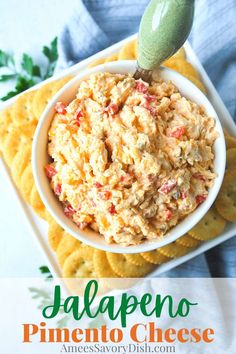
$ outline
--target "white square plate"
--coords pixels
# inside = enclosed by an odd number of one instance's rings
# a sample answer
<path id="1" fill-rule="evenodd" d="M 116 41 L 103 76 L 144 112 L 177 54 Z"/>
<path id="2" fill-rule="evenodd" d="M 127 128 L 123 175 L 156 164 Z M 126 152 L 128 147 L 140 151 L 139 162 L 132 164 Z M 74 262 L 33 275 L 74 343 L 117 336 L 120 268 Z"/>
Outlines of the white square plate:
<path id="1" fill-rule="evenodd" d="M 47 239 L 47 223 L 36 215 L 30 206 L 25 203 L 14 186 L 12 181 L 8 170 L 3 161 L 0 161 L 2 167 L 0 171 L 0 176 L 10 181 L 6 184 L 6 188 L 13 187 L 15 192 L 15 208 L 22 211 L 25 222 L 28 225 L 29 229 L 43 254 L 48 265 L 53 275 L 58 278 L 62 276 L 60 268 L 58 264 L 54 253 L 49 246 Z M 230 131 L 232 135 L 236 136 L 236 126 L 234 122 L 200 62 L 193 50 L 187 41 L 184 46 L 188 61 L 192 63 L 198 71 L 207 90 L 207 95 L 215 109 L 223 126 L 226 130 Z M 215 246 L 236 235 L 236 223 L 228 223 L 223 233 L 213 240 L 202 243 L 198 248 L 182 257 L 177 258 L 157 267 L 149 276 L 154 277 L 179 265 Z M 123 45 L 136 37 L 136 35 L 134 35 L 98 53 L 75 65 L 67 69 L 50 79 L 46 80 L 46 82 L 54 81 L 55 79 L 59 79 L 71 74 L 74 75 L 88 66 L 87 65 L 96 59 L 110 56 L 120 50 Z M 0 110 L 7 108 L 17 99 L 18 95 L 0 105 Z M 40 88 L 43 84 L 42 82 L 30 89 Z"/>

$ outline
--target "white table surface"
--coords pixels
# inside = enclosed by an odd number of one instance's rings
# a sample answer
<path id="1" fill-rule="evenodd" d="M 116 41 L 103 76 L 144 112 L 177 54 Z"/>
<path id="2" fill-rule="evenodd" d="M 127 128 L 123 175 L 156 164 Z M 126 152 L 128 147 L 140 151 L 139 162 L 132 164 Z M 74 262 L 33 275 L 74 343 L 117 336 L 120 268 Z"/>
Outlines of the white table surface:
<path id="1" fill-rule="evenodd" d="M 44 64 L 43 57 L 41 50 L 44 45 L 48 45 L 51 41 L 59 32 L 65 22 L 72 12 L 77 0 L 39 0 L 35 1 L 29 0 L 0 0 L 0 48 L 14 54 L 18 61 L 23 52 L 30 54 L 40 66 Z M 29 277 L 40 276 L 39 266 L 44 265 L 45 261 L 27 227 L 23 221 L 22 216 L 18 209 L 14 204 L 14 192 L 10 189 L 6 187 L 6 181 L 1 178 L 0 189 L 1 200 L 0 207 L 0 277 Z M 12 85 L 0 85 L 0 96 L 4 95 Z"/>

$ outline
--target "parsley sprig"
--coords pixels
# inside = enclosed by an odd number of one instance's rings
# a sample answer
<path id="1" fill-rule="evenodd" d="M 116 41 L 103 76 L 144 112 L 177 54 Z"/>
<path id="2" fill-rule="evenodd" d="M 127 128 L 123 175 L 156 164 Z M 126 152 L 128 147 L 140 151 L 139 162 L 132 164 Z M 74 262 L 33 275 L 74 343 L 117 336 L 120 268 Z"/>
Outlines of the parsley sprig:
<path id="1" fill-rule="evenodd" d="M 0 76 L 0 82 L 6 82 L 11 80 L 15 80 L 15 85 L 14 89 L 10 91 L 4 96 L 0 98 L 3 102 L 10 98 L 18 94 L 35 85 L 35 84 L 52 76 L 54 72 L 58 57 L 57 42 L 57 36 L 50 44 L 50 46 L 43 46 L 42 52 L 47 59 L 47 63 L 46 70 L 42 71 L 39 66 L 34 63 L 32 57 L 25 53 L 23 53 L 21 61 L 20 71 L 17 70 L 14 58 L 9 54 L 0 49 L 0 68 L 3 68 L 6 72 Z"/>
<path id="2" fill-rule="evenodd" d="M 48 267 L 44 265 L 42 266 L 40 266 L 39 269 L 42 274 L 46 276 L 46 278 L 51 278 L 53 277 Z"/>

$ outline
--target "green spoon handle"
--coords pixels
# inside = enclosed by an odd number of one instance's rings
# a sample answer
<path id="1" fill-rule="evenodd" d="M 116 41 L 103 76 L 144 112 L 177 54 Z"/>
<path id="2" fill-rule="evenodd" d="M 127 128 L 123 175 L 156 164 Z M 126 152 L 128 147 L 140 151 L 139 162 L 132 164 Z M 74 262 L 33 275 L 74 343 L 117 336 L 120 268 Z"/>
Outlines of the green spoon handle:
<path id="1" fill-rule="evenodd" d="M 141 69 L 148 70 L 152 70 L 159 66 L 165 60 L 171 56 L 183 45 L 189 34 L 193 23 L 194 7 L 194 0 L 151 0 L 144 13 L 140 24 L 138 40 L 138 65 Z"/>

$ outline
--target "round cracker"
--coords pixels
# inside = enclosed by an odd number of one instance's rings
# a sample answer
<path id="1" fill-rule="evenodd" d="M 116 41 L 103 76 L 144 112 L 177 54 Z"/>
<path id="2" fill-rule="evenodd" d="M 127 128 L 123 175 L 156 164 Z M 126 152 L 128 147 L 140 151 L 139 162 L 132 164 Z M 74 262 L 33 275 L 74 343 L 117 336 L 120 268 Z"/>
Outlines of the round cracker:
<path id="1" fill-rule="evenodd" d="M 136 59 L 136 39 L 125 44 L 121 49 L 118 55 L 118 60 L 131 60 Z"/>
<path id="2" fill-rule="evenodd" d="M 21 178 L 22 175 L 27 166 L 30 164 L 31 154 L 31 144 L 27 144 L 26 146 L 24 142 L 24 147 L 21 146 L 15 156 L 11 164 L 11 170 L 12 176 L 17 186 L 20 186 Z"/>
<path id="3" fill-rule="evenodd" d="M 205 241 L 213 239 L 222 233 L 226 224 L 224 219 L 220 216 L 214 207 L 212 207 L 205 215 L 197 225 L 192 229 L 189 232 L 190 235 L 198 240 L 203 241 Z"/>
<path id="4" fill-rule="evenodd" d="M 158 249 L 155 250 L 143 253 L 141 253 L 142 257 L 147 261 L 153 264 L 158 265 L 168 262 L 170 259 L 170 258 L 159 252 Z"/>
<path id="5" fill-rule="evenodd" d="M 159 248 L 158 251 L 167 257 L 171 258 L 175 258 L 180 257 L 188 253 L 193 247 L 192 248 L 184 246 L 180 244 L 179 245 L 176 241 L 169 244 Z"/>
<path id="6" fill-rule="evenodd" d="M 184 75 L 187 79 L 188 79 L 196 86 L 205 94 L 207 93 L 206 89 L 203 84 L 201 80 L 196 78 L 196 77 L 189 75 L 190 76 Z"/>
<path id="7" fill-rule="evenodd" d="M 100 59 L 93 60 L 88 66 L 88 68 L 90 68 L 100 65 L 104 63 L 106 58 L 98 58 Z"/>
<path id="8" fill-rule="evenodd" d="M 163 63 L 163 65 L 176 71 L 187 78 L 188 79 L 203 92 L 206 93 L 206 89 L 201 81 L 199 73 L 197 71 L 192 64 L 188 62 L 182 58 L 175 58 L 174 56 L 169 59 Z"/>
<path id="9" fill-rule="evenodd" d="M 58 261 L 62 267 L 67 257 L 76 250 L 80 248 L 81 246 L 81 242 L 69 234 L 65 232 L 64 232 L 62 237 L 56 249 L 56 253 Z"/>
<path id="10" fill-rule="evenodd" d="M 49 244 L 52 249 L 52 250 L 56 251 L 62 239 L 64 232 L 64 231 L 57 223 L 54 219 L 51 219 L 48 230 L 48 240 Z"/>
<path id="11" fill-rule="evenodd" d="M 182 60 L 186 59 L 186 53 L 184 48 L 182 47 L 170 58 L 182 59 Z"/>
<path id="12" fill-rule="evenodd" d="M 153 263 L 148 261 L 144 258 L 143 258 L 141 254 L 124 254 L 124 255 L 129 262 L 137 266 L 141 266 L 149 263 Z"/>
<path id="13" fill-rule="evenodd" d="M 98 276 L 97 275 L 94 268 L 93 257 L 94 250 L 90 247 L 86 247 L 82 248 L 82 247 L 70 254 L 70 255 L 65 261 L 62 270 L 63 277 L 68 278 L 95 278 Z"/>
<path id="14" fill-rule="evenodd" d="M 37 120 L 31 108 L 32 101 L 34 97 L 35 93 L 35 91 L 29 91 L 29 92 L 22 94 L 12 106 L 11 114 L 12 116 L 12 120 L 15 126 L 20 128 L 20 134 L 23 134 L 29 137 L 33 137 L 34 132 L 37 124 Z"/>
<path id="15" fill-rule="evenodd" d="M 4 159 L 9 167 L 10 167 L 13 160 L 18 151 L 20 143 L 21 143 L 21 138 L 19 135 L 19 130 L 13 127 L 9 130 L 7 135 L 1 147 L 4 158 Z"/>
<path id="16" fill-rule="evenodd" d="M 45 84 L 40 88 L 37 90 L 32 101 L 31 107 L 36 119 L 39 119 L 44 110 L 46 106 L 54 95 L 69 81 L 73 78 L 69 75 L 61 79 L 51 82 Z"/>
<path id="17" fill-rule="evenodd" d="M 174 57 L 172 57 L 163 63 L 163 65 L 176 71 L 180 73 L 184 76 L 191 76 L 196 78 L 199 79 L 200 77 L 197 71 L 192 64 L 181 58 L 177 58 L 173 56 Z"/>
<path id="18" fill-rule="evenodd" d="M 195 247 L 199 246 L 200 243 L 201 245 L 201 241 L 196 239 L 192 237 L 191 236 L 191 235 L 186 234 L 182 236 L 176 240 L 176 244 L 177 243 L 186 247 L 192 248 Z"/>
<path id="19" fill-rule="evenodd" d="M 94 268 L 96 273 L 99 278 L 117 278 L 118 275 L 113 271 L 107 258 L 107 255 L 105 251 L 95 249 L 94 252 L 93 261 L 94 259 Z"/>
<path id="20" fill-rule="evenodd" d="M 33 208 L 36 213 L 42 218 L 45 219 L 46 211 L 46 210 L 42 201 L 36 188 L 35 184 L 34 184 L 31 191 L 30 198 L 30 204 Z"/>
<path id="21" fill-rule="evenodd" d="M 26 167 L 22 173 L 22 175 L 20 181 L 20 189 L 22 193 L 22 195 L 25 201 L 29 202 L 30 201 L 30 197 L 31 191 L 33 187 L 34 183 L 34 181 L 31 164 L 29 163 Z"/>
<path id="22" fill-rule="evenodd" d="M 8 108 L 3 111 L 0 112 L 0 149 L 2 149 L 2 147 L 6 138 L 8 135 L 10 126 L 12 123 L 12 118 L 10 113 L 11 109 L 9 108 Z"/>
<path id="23" fill-rule="evenodd" d="M 137 266 L 129 262 L 126 257 L 122 254 L 113 253 L 107 252 L 107 257 L 111 267 L 115 273 L 122 277 L 133 278 L 137 278 L 142 277 L 146 275 L 153 269 L 153 265 L 147 263 L 147 264 L 141 266 Z"/>
<path id="24" fill-rule="evenodd" d="M 115 61 L 119 60 L 118 59 L 118 54 L 114 54 L 110 56 L 105 59 L 105 63 Z"/>
<path id="25" fill-rule="evenodd" d="M 236 220 L 236 169 L 227 171 L 224 177 L 224 179 L 219 193 L 215 203 L 216 207 L 217 210 L 222 217 L 228 221 L 235 222 Z"/>
<path id="26" fill-rule="evenodd" d="M 236 138 L 232 137 L 234 136 L 225 135 L 226 148 L 228 149 L 235 148 L 236 148 Z"/>
<path id="27" fill-rule="evenodd" d="M 32 102 L 32 106 L 33 112 L 37 120 L 38 119 L 39 119 L 45 108 L 52 97 L 55 93 L 55 87 L 59 86 L 57 82 L 51 82 L 46 84 L 45 84 L 40 88 L 37 91 L 33 98 Z"/>
<path id="28" fill-rule="evenodd" d="M 226 172 L 227 170 L 236 169 L 236 148 L 230 148 L 232 149 L 228 149 L 226 153 Z"/>
<path id="29" fill-rule="evenodd" d="M 74 77 L 70 75 L 69 75 L 65 77 L 60 79 L 53 82 L 52 91 L 54 96 L 66 83 L 67 83 Z"/>
<path id="30" fill-rule="evenodd" d="M 185 61 L 186 63 L 186 55 L 185 50 L 182 46 L 177 52 L 168 59 L 163 62 L 163 65 L 166 66 L 173 66 L 175 64 L 176 60 Z"/>

